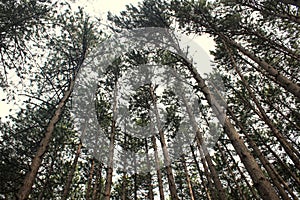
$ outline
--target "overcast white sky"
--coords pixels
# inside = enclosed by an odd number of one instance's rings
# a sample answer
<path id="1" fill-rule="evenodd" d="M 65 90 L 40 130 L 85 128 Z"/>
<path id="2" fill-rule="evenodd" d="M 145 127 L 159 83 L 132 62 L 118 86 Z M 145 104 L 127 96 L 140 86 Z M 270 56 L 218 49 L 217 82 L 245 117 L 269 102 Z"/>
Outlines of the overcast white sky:
<path id="1" fill-rule="evenodd" d="M 107 12 L 110 11 L 115 14 L 118 14 L 120 11 L 125 10 L 125 5 L 131 4 L 136 5 L 142 0 L 75 0 L 75 6 L 80 6 L 84 7 L 87 12 L 98 17 L 103 16 L 100 18 L 105 19 L 107 15 Z M 201 37 L 191 38 L 190 38 L 189 42 L 187 39 L 185 43 L 187 46 L 191 42 L 195 44 L 195 42 L 208 54 L 210 49 L 211 51 L 214 47 L 214 43 L 212 39 L 207 37 L 208 36 L 202 36 Z M 0 89 L 0 117 L 8 116 L 10 108 L 14 111 L 18 109 L 18 107 L 14 106 L 11 105 L 13 104 L 8 104 L 5 102 L 1 101 L 1 99 L 5 98 L 5 94 L 2 91 L 2 89 Z M 198 60 L 196 59 L 201 57 L 202 56 L 195 56 L 195 60 L 198 64 L 201 60 L 196 61 Z M 197 53 L 192 54 L 197 55 Z M 201 72 L 205 72 L 207 71 L 203 71 Z M 197 50 L 197 45 L 196 48 Z"/>
<path id="2" fill-rule="evenodd" d="M 110 11 L 116 14 L 122 10 L 124 10 L 125 6 L 126 5 L 131 4 L 136 5 L 142 0 L 75 0 L 76 4 L 81 5 L 79 6 L 85 7 L 85 10 L 90 13 L 92 13 L 98 15 L 99 13 L 102 14 L 106 15 L 107 12 Z"/>

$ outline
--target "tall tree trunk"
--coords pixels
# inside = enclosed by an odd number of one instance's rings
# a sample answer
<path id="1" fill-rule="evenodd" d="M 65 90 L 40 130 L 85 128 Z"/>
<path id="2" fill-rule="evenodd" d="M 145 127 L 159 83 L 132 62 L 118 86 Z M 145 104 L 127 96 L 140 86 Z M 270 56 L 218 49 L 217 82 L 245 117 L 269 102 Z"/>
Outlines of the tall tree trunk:
<path id="1" fill-rule="evenodd" d="M 88 182 L 86 192 L 86 200 L 89 200 L 91 195 L 90 191 L 91 187 L 92 180 L 94 175 L 95 161 L 95 160 L 93 157 L 91 164 L 91 168 L 89 174 Z"/>
<path id="2" fill-rule="evenodd" d="M 225 132 L 226 132 L 231 142 L 242 161 L 253 181 L 255 186 L 259 192 L 262 198 L 266 200 L 280 200 L 276 193 L 274 189 L 270 183 L 267 179 L 252 155 L 248 149 L 230 121 L 227 116 L 223 116 L 223 110 L 217 102 L 214 97 L 211 93 L 204 80 L 197 71 L 192 64 L 183 58 L 179 58 L 188 69 L 196 81 L 198 85 L 198 87 L 204 95 L 209 104 L 213 109 L 215 111 L 220 123 L 224 123 Z"/>
<path id="3" fill-rule="evenodd" d="M 157 106 L 157 102 L 156 97 L 153 89 L 151 85 L 150 88 L 150 93 L 152 98 L 154 110 L 155 115 L 157 123 L 157 127 L 159 131 L 160 140 L 163 153 L 164 157 L 164 161 L 166 168 L 168 182 L 172 200 L 178 200 L 178 196 L 177 194 L 175 182 L 172 170 L 171 163 L 168 150 L 167 148 L 167 144 L 165 140 L 164 132 L 163 132 L 161 124 Z"/>
<path id="4" fill-rule="evenodd" d="M 273 80 L 282 87 L 284 88 L 296 97 L 300 98 L 300 86 L 281 74 L 280 72 L 266 62 L 257 57 L 252 53 L 246 49 L 236 42 L 228 38 L 228 37 L 221 33 L 217 33 L 222 39 L 230 45 L 234 46 L 235 47 L 245 55 L 255 62 L 265 70 L 268 74 L 268 76 L 274 77 L 270 80 Z"/>
<path id="5" fill-rule="evenodd" d="M 287 184 L 278 173 L 277 171 L 272 165 L 264 156 L 255 143 L 247 133 L 244 129 L 244 128 L 235 116 L 230 108 L 227 108 L 228 112 L 229 113 L 231 117 L 239 127 L 241 131 L 246 137 L 250 145 L 253 149 L 255 154 L 257 155 L 259 159 L 262 163 L 264 167 L 267 171 L 271 178 L 274 184 L 277 188 L 282 198 L 286 200 L 290 199 L 284 188 L 288 191 L 293 198 L 294 199 L 298 199 L 291 190 L 288 186 Z M 245 80 L 242 75 L 243 81 L 245 81 Z M 224 153 L 220 150 L 221 153 L 223 154 Z M 283 188 L 281 184 L 283 184 L 284 187 Z M 233 66 L 236 68 L 236 65 Z M 219 93 L 220 97 L 222 96 Z M 219 149 L 221 148 L 218 145 Z M 241 171 L 240 174 L 243 174 Z"/>
<path id="6" fill-rule="evenodd" d="M 62 197 L 62 200 L 63 200 L 67 199 L 69 192 L 72 182 L 76 168 L 81 151 L 82 143 L 80 142 L 77 149 L 74 160 L 72 164 L 70 173 L 69 173 L 67 181 L 65 185 Z"/>
<path id="7" fill-rule="evenodd" d="M 75 83 L 75 81 L 78 71 L 81 67 L 85 59 L 86 54 L 87 50 L 87 45 L 88 25 L 86 20 L 83 29 L 82 48 L 80 58 L 77 64 L 76 69 L 72 78 L 70 81 L 69 86 L 63 97 L 60 100 L 55 110 L 54 114 L 50 120 L 47 126 L 46 131 L 42 139 L 35 155 L 33 159 L 30 167 L 30 171 L 26 175 L 23 184 L 20 188 L 17 196 L 19 200 L 23 200 L 28 199 L 30 193 L 36 177 L 42 162 L 43 156 L 45 153 L 52 137 L 56 124 L 59 120 L 61 116 L 63 110 L 73 90 Z"/>
<path id="8" fill-rule="evenodd" d="M 151 169 L 149 155 L 148 142 L 146 137 L 144 140 L 145 141 L 146 159 L 148 171 L 147 175 L 148 177 L 148 189 L 149 187 L 148 196 L 149 200 L 154 200 L 153 188 L 152 181 Z"/>
<path id="9" fill-rule="evenodd" d="M 41 140 L 40 145 L 33 159 L 30 167 L 30 171 L 28 172 L 20 189 L 18 194 L 18 198 L 19 200 L 23 200 L 28 199 L 30 192 L 39 169 L 41 165 L 43 156 L 45 153 L 52 137 L 55 127 L 56 124 L 59 120 L 63 109 L 71 94 L 72 93 L 75 82 L 74 78 L 70 83 L 69 88 L 65 93 L 63 97 L 57 107 L 55 112 L 50 121 L 47 127 L 46 132 L 43 139 Z"/>
<path id="10" fill-rule="evenodd" d="M 95 181 L 94 187 L 93 189 L 92 200 L 96 200 L 101 199 L 102 187 L 102 170 L 103 164 L 101 163 L 99 163 L 98 169 Z"/>
<path id="11" fill-rule="evenodd" d="M 186 155 L 182 155 L 181 158 L 181 162 L 183 166 L 186 179 L 188 187 L 189 192 L 191 199 L 191 200 L 195 200 L 193 189 L 189 174 L 188 169 L 186 163 L 185 157 L 184 156 Z"/>
<path id="12" fill-rule="evenodd" d="M 152 136 L 151 138 L 154 151 L 155 163 L 156 170 L 157 174 L 158 184 L 159 188 L 160 200 L 164 200 L 165 199 L 164 196 L 163 185 L 162 174 L 160 168 L 158 153 L 157 144 L 156 145 L 156 140 L 155 136 Z"/>
<path id="13" fill-rule="evenodd" d="M 235 184 L 239 194 L 241 197 L 241 199 L 246 200 L 246 198 L 243 193 L 238 182 L 237 181 L 233 172 L 230 166 L 228 164 L 228 169 L 229 173 L 233 180 Z M 217 142 L 217 147 L 221 155 L 222 161 L 225 163 L 227 163 L 227 160 L 225 155 L 219 144 Z"/>
<path id="14" fill-rule="evenodd" d="M 117 79 L 116 77 L 114 84 L 113 106 L 113 116 L 111 128 L 110 138 L 109 149 L 109 153 L 107 171 L 106 180 L 104 192 L 104 200 L 110 200 L 111 190 L 112 184 L 113 168 L 114 154 L 115 142 L 116 128 L 117 110 L 117 96 L 118 88 L 117 90 L 118 85 L 117 83 Z"/>
<path id="15" fill-rule="evenodd" d="M 203 164 L 204 171 L 208 181 L 210 192 L 211 190 L 212 195 L 212 199 L 214 200 L 218 200 L 218 191 L 217 193 L 216 189 L 213 184 L 211 174 L 209 171 L 207 164 L 207 160 L 206 162 L 204 154 L 201 147 L 201 145 L 200 147 L 198 142 L 197 141 L 198 152 L 199 150 L 202 166 Z"/>
<path id="16" fill-rule="evenodd" d="M 154 152 L 155 168 L 157 176 L 157 178 L 159 189 L 160 200 L 164 200 L 165 199 L 164 195 L 163 186 L 162 172 L 161 172 L 159 156 L 158 155 L 158 151 L 156 142 L 156 138 L 153 134 L 154 134 L 154 129 L 152 120 L 150 117 L 150 135 L 152 135 L 151 137 L 151 141 L 153 148 Z"/>
<path id="17" fill-rule="evenodd" d="M 265 157 L 263 154 L 252 139 L 247 133 L 243 126 L 242 125 L 237 119 L 234 115 L 232 111 L 228 107 L 228 111 L 233 119 L 240 128 L 241 130 L 241 132 L 243 132 L 247 139 L 254 152 L 261 162 L 269 175 L 274 184 L 277 188 L 279 192 L 279 193 L 284 200 L 288 200 L 290 199 L 287 193 L 285 192 L 284 187 L 291 193 L 291 196 L 295 196 L 291 191 L 286 183 L 281 177 L 278 173 L 277 171 L 272 165 Z M 283 188 L 281 184 L 281 182 L 284 186 Z"/>
<path id="18" fill-rule="evenodd" d="M 218 174 L 212 161 L 206 146 L 204 142 L 203 141 L 202 135 L 199 128 L 194 115 L 193 114 L 191 107 L 183 94 L 182 95 L 182 92 L 180 96 L 182 100 L 188 114 L 190 121 L 192 124 L 192 126 L 196 134 L 196 140 L 199 148 L 201 148 L 203 152 L 209 168 L 217 190 L 217 195 L 219 199 L 227 199 L 226 196 L 226 194 L 219 178 Z M 208 126 L 210 126 L 209 125 L 208 121 L 206 121 Z"/>
<path id="19" fill-rule="evenodd" d="M 202 171 L 201 170 L 195 154 L 194 148 L 192 144 L 190 146 L 193 158 L 194 161 L 199 174 L 200 179 L 205 191 L 207 199 L 210 200 L 212 200 L 211 193 L 212 192 L 213 192 L 211 183 L 208 181 L 206 182 L 202 175 Z M 207 188 L 206 184 L 208 183 L 209 188 Z M 207 179 L 209 178 L 208 176 Z"/>
<path id="20" fill-rule="evenodd" d="M 221 142 L 226 151 L 234 165 L 238 171 L 241 176 L 241 177 L 245 182 L 247 186 L 247 188 L 249 188 L 252 194 L 254 199 L 258 200 L 260 199 L 262 199 L 257 196 L 257 192 L 253 186 L 251 185 L 250 184 L 246 177 L 244 172 L 241 170 L 230 151 L 227 147 L 223 140 L 221 140 Z"/>
<path id="21" fill-rule="evenodd" d="M 269 145 L 259 136 L 261 140 L 260 140 L 267 149 L 276 159 L 279 163 L 282 168 L 285 172 L 286 173 L 290 174 L 292 178 L 293 178 L 297 185 L 300 185 L 300 180 L 298 175 L 292 171 L 290 167 L 283 161 L 282 160 L 270 146 L 271 145 Z M 257 132 L 256 135 L 258 134 Z"/>
<path id="22" fill-rule="evenodd" d="M 250 96 L 259 110 L 259 115 L 263 121 L 267 124 L 276 138 L 277 138 L 281 145 L 292 160 L 297 168 L 300 169 L 300 154 L 285 138 L 281 133 L 274 125 L 269 118 L 255 96 L 255 95 L 249 85 L 247 80 L 244 77 L 236 64 L 235 60 L 234 60 L 230 51 L 226 46 L 226 44 L 225 43 L 225 48 L 226 48 L 233 66 L 235 70 L 238 74 L 241 79 L 243 84 L 246 88 Z M 255 110 L 257 109 L 253 108 L 255 112 Z"/>

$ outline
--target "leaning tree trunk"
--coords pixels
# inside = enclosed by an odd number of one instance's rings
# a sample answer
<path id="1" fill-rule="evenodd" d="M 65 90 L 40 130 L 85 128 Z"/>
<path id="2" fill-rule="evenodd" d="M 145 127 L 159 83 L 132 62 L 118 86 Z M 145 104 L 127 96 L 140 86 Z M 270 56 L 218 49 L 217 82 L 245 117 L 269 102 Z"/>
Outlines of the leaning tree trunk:
<path id="1" fill-rule="evenodd" d="M 212 161 L 206 146 L 203 141 L 202 135 L 199 128 L 194 115 L 192 111 L 191 107 L 188 102 L 185 96 L 180 92 L 178 92 L 182 94 L 180 96 L 188 114 L 190 121 L 192 124 L 192 126 L 196 134 L 196 139 L 198 146 L 203 152 L 209 168 L 214 182 L 217 190 L 217 193 L 218 199 L 227 199 L 226 196 L 226 194 L 219 178 L 218 174 Z M 209 126 L 208 120 L 207 122 L 207 126 Z"/>
<path id="2" fill-rule="evenodd" d="M 86 200 L 89 200 L 91 195 L 91 185 L 94 174 L 95 164 L 95 160 L 93 157 L 91 164 L 91 168 L 89 174 L 88 182 L 86 191 L 86 195 L 84 196 L 86 196 Z"/>
<path id="3" fill-rule="evenodd" d="M 241 52 L 255 62 L 260 66 L 266 71 L 268 76 L 272 77 L 271 81 L 272 80 L 276 82 L 278 84 L 296 97 L 300 98 L 300 86 L 286 77 L 282 75 L 279 71 L 269 64 L 263 60 L 257 57 L 252 53 L 236 42 L 228 38 L 228 37 L 221 33 L 217 33 L 222 39 L 230 45 L 235 47 Z"/>
<path id="4" fill-rule="evenodd" d="M 58 122 L 62 114 L 64 108 L 72 93 L 75 83 L 75 81 L 78 71 L 81 67 L 85 59 L 86 54 L 87 50 L 88 32 L 87 21 L 85 21 L 83 29 L 82 48 L 81 55 L 78 57 L 80 58 L 75 69 L 74 74 L 72 78 L 69 83 L 69 87 L 60 100 L 55 110 L 54 114 L 50 120 L 47 126 L 46 131 L 42 139 L 35 155 L 33 159 L 30 167 L 30 171 L 26 175 L 23 184 L 19 190 L 17 196 L 19 200 L 23 200 L 28 199 L 30 193 L 36 177 L 42 162 L 43 156 L 46 152 L 54 131 L 56 123 Z"/>
<path id="5" fill-rule="evenodd" d="M 193 189 L 190 177 L 189 175 L 187 166 L 186 161 L 184 156 L 186 155 L 182 155 L 181 158 L 181 162 L 183 166 L 184 170 L 184 172 L 186 179 L 188 187 L 189 195 L 190 193 L 191 200 L 195 200 Z"/>
<path id="6" fill-rule="evenodd" d="M 234 183 L 236 186 L 238 192 L 241 197 L 241 199 L 246 200 L 247 200 L 245 196 L 242 191 L 240 186 L 236 179 L 235 174 L 233 172 L 232 168 L 228 165 L 227 164 L 228 168 L 227 166 L 228 171 L 234 182 Z M 220 153 L 222 161 L 225 163 L 227 163 L 227 160 L 225 155 L 223 151 L 218 143 L 216 143 L 216 145 Z"/>
<path id="7" fill-rule="evenodd" d="M 157 174 L 158 184 L 159 188 L 160 200 L 164 200 L 165 199 L 164 196 L 163 186 L 162 173 L 160 167 L 159 161 L 158 152 L 156 141 L 156 140 L 155 136 L 152 136 L 151 139 L 154 151 L 155 163 L 156 170 Z"/>
<path id="8" fill-rule="evenodd" d="M 238 171 L 241 176 L 242 180 L 243 179 L 247 186 L 250 190 L 252 194 L 254 199 L 258 200 L 260 199 L 257 194 L 257 192 L 249 182 L 246 176 L 245 177 L 245 173 L 240 169 L 239 165 L 235 160 L 229 149 L 227 147 L 225 143 L 221 140 L 221 143 L 225 149 L 225 150 L 229 156 L 231 160 L 231 161 Z"/>
<path id="9" fill-rule="evenodd" d="M 255 186 L 259 192 L 262 198 L 266 200 L 280 200 L 276 192 L 272 186 L 259 166 L 255 159 L 251 154 L 249 150 L 240 136 L 237 132 L 227 116 L 223 116 L 223 110 L 217 102 L 214 97 L 211 93 L 204 80 L 197 71 L 195 67 L 191 63 L 185 59 L 181 57 L 182 58 L 178 58 L 187 68 L 190 72 L 196 81 L 200 90 L 204 95 L 208 103 L 213 109 L 215 111 L 219 121 L 224 124 L 224 128 L 231 142 L 247 170 L 253 181 Z"/>
<path id="10" fill-rule="evenodd" d="M 150 86 L 150 94 L 152 99 L 154 110 L 155 115 L 157 123 L 157 127 L 159 131 L 160 141 L 164 157 L 164 162 L 166 166 L 167 177 L 170 191 L 172 200 L 178 200 L 178 196 L 177 194 L 175 182 L 172 170 L 170 157 L 169 154 L 167 147 L 167 145 L 160 121 L 157 105 L 157 100 L 152 86 Z"/>
<path id="11" fill-rule="evenodd" d="M 75 83 L 75 79 L 72 79 L 70 83 L 69 88 L 65 93 L 63 97 L 57 107 L 53 117 L 51 119 L 47 127 L 46 132 L 43 139 L 41 140 L 40 145 L 33 159 L 30 167 L 30 171 L 28 172 L 20 189 L 18 194 L 18 198 L 19 200 L 23 200 L 28 199 L 32 187 L 36 177 L 39 169 L 41 165 L 43 156 L 47 150 L 47 146 L 48 146 L 52 137 L 55 127 L 56 123 L 59 121 L 62 111 L 72 92 Z"/>
<path id="12" fill-rule="evenodd" d="M 250 96 L 255 104 L 259 110 L 259 113 L 257 112 L 259 116 L 269 127 L 276 138 L 277 138 L 281 145 L 292 160 L 297 168 L 300 169 L 300 153 L 286 140 L 282 134 L 274 125 L 267 115 L 253 92 L 249 85 L 247 80 L 244 77 L 237 66 L 235 61 L 232 56 L 231 51 L 227 48 L 225 43 L 225 47 L 230 57 L 231 62 L 235 70 L 238 74 L 241 79 L 243 84 L 246 88 L 249 93 Z M 252 107 L 252 108 L 256 113 L 256 109 Z"/>
<path id="13" fill-rule="evenodd" d="M 116 127 L 116 121 L 117 115 L 116 117 L 117 109 L 117 77 L 115 80 L 114 86 L 113 105 L 113 117 L 112 121 L 110 137 L 109 152 L 106 180 L 104 192 L 104 200 L 110 200 L 111 191 L 112 183 L 113 170 L 114 152 L 115 145 Z"/>
<path id="14" fill-rule="evenodd" d="M 193 145 L 191 144 L 190 146 L 193 158 L 194 161 L 199 174 L 199 176 L 200 178 L 205 191 L 207 199 L 210 200 L 212 200 L 212 197 L 211 193 L 214 193 L 212 187 L 211 180 L 210 182 L 210 177 L 206 174 L 207 179 L 207 183 L 203 177 L 203 175 L 198 162 L 196 156 Z M 208 187 L 206 186 L 208 183 Z M 208 170 L 207 171 L 208 173 Z"/>
<path id="15" fill-rule="evenodd" d="M 62 200 L 66 200 L 68 196 L 71 185 L 74 175 L 78 161 L 78 159 L 80 155 L 81 151 L 82 143 L 80 142 L 78 146 L 74 160 L 71 167 L 71 170 L 68 176 L 67 181 L 65 185 L 62 197 Z"/>
<path id="16" fill-rule="evenodd" d="M 149 189 L 148 193 L 148 196 L 149 200 L 154 200 L 153 188 L 152 181 L 151 168 L 150 164 L 149 151 L 147 138 L 144 139 L 145 142 L 145 146 L 146 160 L 147 167 L 148 171 L 147 176 L 148 174 L 148 191 Z"/>

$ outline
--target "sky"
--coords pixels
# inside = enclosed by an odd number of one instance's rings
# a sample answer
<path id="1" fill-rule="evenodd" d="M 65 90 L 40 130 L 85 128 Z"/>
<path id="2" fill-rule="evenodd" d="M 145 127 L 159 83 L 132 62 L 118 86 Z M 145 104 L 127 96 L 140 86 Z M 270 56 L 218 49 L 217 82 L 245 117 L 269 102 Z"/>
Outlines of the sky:
<path id="1" fill-rule="evenodd" d="M 142 0 L 75 0 L 74 7 L 80 6 L 85 8 L 85 11 L 97 17 L 101 16 L 101 19 L 105 20 L 108 10 L 114 14 L 118 14 L 120 11 L 125 10 L 125 5 L 131 4 L 136 5 Z M 197 63 L 201 62 L 202 57 L 197 54 L 197 49 L 201 48 L 209 56 L 209 50 L 214 49 L 214 43 L 212 39 L 206 36 L 202 36 L 198 37 L 192 36 L 194 37 L 185 37 L 183 44 L 186 45 L 191 45 L 194 52 L 192 55 Z M 13 105 L 1 100 L 6 97 L 1 88 L 0 89 L 0 117 L 3 118 L 9 114 L 9 110 L 12 109 L 13 112 L 18 110 L 18 106 L 13 106 Z M 204 70 L 202 69 L 202 72 L 207 72 Z M 211 60 L 213 58 L 210 56 Z"/>

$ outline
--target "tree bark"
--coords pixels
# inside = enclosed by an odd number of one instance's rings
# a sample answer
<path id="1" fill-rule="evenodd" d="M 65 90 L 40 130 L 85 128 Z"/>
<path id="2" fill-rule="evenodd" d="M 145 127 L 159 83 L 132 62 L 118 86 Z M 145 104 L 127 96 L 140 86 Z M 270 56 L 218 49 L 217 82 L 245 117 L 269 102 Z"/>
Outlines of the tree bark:
<path id="1" fill-rule="evenodd" d="M 230 57 L 231 62 L 235 70 L 238 74 L 241 79 L 243 84 L 246 88 L 250 96 L 259 110 L 260 113 L 258 113 L 259 117 L 267 124 L 276 138 L 277 138 L 281 145 L 292 160 L 297 168 L 300 170 L 300 153 L 289 143 L 288 142 L 278 129 L 276 128 L 267 115 L 261 105 L 258 101 L 249 85 L 247 80 L 244 77 L 236 64 L 235 60 L 234 60 L 230 51 L 226 46 L 226 43 L 225 46 Z M 256 109 L 252 107 L 252 108 L 256 113 Z"/>
<path id="2" fill-rule="evenodd" d="M 221 139 L 221 142 L 229 156 L 231 160 L 231 162 L 233 162 L 242 178 L 245 182 L 247 186 L 250 190 L 252 194 L 254 199 L 258 200 L 261 199 L 257 196 L 257 192 L 253 186 L 251 186 L 245 175 L 245 174 L 240 168 L 238 165 L 238 164 L 235 160 L 233 156 L 230 152 L 230 151 Z"/>
<path id="3" fill-rule="evenodd" d="M 208 180 L 207 183 L 206 182 L 202 175 L 202 171 L 201 170 L 195 154 L 193 145 L 191 144 L 190 146 L 193 158 L 194 161 L 199 174 L 200 178 L 206 194 L 206 196 L 208 200 L 212 200 L 211 193 L 212 191 L 213 193 L 211 182 L 210 184 Z M 207 184 L 208 182 L 209 188 L 207 188 L 206 184 Z M 207 179 L 209 178 L 208 176 Z"/>
<path id="4" fill-rule="evenodd" d="M 265 157 L 252 139 L 247 133 L 243 126 L 242 125 L 237 119 L 234 115 L 232 111 L 228 107 L 228 111 L 233 119 L 240 128 L 241 130 L 241 132 L 243 132 L 247 139 L 254 152 L 261 162 L 269 175 L 272 181 L 278 190 L 280 195 L 281 195 L 282 199 L 287 200 L 289 200 L 290 199 L 287 193 L 286 192 L 285 193 L 284 186 L 291 195 L 291 196 L 295 196 L 286 183 L 281 177 L 278 173 L 277 171 L 272 165 Z M 280 184 L 283 184 L 284 187 L 281 187 L 283 186 Z"/>
<path id="5" fill-rule="evenodd" d="M 230 166 L 228 164 L 228 168 L 227 168 L 235 184 L 239 194 L 241 197 L 241 199 L 246 200 L 247 200 L 242 191 L 239 184 L 238 183 L 232 170 Z M 221 155 L 221 158 L 224 163 L 227 163 L 227 161 L 226 157 L 219 144 L 217 142 L 217 147 Z"/>
<path id="6" fill-rule="evenodd" d="M 20 189 L 18 194 L 18 198 L 19 200 L 23 200 L 28 199 L 32 187 L 42 162 L 43 156 L 45 153 L 52 137 L 55 127 L 56 124 L 59 120 L 63 109 L 71 94 L 75 83 L 75 79 L 71 80 L 69 88 L 65 93 L 63 97 L 60 101 L 56 109 L 55 113 L 52 117 L 47 127 L 46 132 L 43 139 L 41 140 L 40 145 L 33 159 L 30 167 L 30 171 L 28 172 Z"/>
<path id="7" fill-rule="evenodd" d="M 117 83 L 117 79 L 116 77 L 114 84 L 113 106 L 113 117 L 112 121 L 110 137 L 109 152 L 108 162 L 107 171 L 106 181 L 105 185 L 104 194 L 104 200 L 110 200 L 111 190 L 112 185 L 113 167 L 114 157 L 115 139 L 116 131 L 117 105 L 117 96 L 118 88 L 117 90 L 118 85 Z"/>
<path id="8" fill-rule="evenodd" d="M 182 155 L 181 157 L 181 161 L 183 166 L 186 179 L 188 187 L 189 192 L 191 199 L 191 200 L 195 200 L 193 189 L 192 185 L 188 171 L 187 164 L 186 166 L 186 161 L 184 157 L 186 155 Z"/>
<path id="9" fill-rule="evenodd" d="M 153 188 L 152 181 L 151 169 L 150 164 L 149 154 L 148 143 L 147 138 L 145 138 L 144 141 L 145 141 L 146 159 L 148 171 L 147 175 L 148 177 L 148 189 L 149 187 L 148 196 L 149 200 L 154 200 Z"/>
<path id="10" fill-rule="evenodd" d="M 160 141 L 164 157 L 164 162 L 166 167 L 167 175 L 168 182 L 172 200 L 178 200 L 178 199 L 175 182 L 172 170 L 171 163 L 168 150 L 167 147 L 167 142 L 166 144 L 164 133 L 161 126 L 158 110 L 157 106 L 157 102 L 156 97 L 153 89 L 151 85 L 150 87 L 150 93 L 152 98 L 154 110 L 155 115 L 157 123 L 157 127 L 159 131 Z"/>
<path id="11" fill-rule="evenodd" d="M 199 151 L 202 165 L 203 165 L 204 171 L 208 181 L 208 185 L 210 190 L 212 194 L 212 199 L 214 200 L 218 200 L 218 191 L 216 191 L 216 188 L 214 188 L 212 180 L 211 173 L 210 174 L 207 164 L 207 160 L 206 162 L 205 157 L 201 147 L 198 145 L 198 141 L 197 143 L 198 151 Z"/>
<path id="12" fill-rule="evenodd" d="M 87 50 L 87 43 L 88 37 L 87 39 L 88 32 L 87 21 L 85 21 L 83 29 L 82 48 L 80 58 L 78 62 L 72 78 L 70 81 L 68 89 L 64 94 L 64 96 L 60 100 L 57 106 L 54 114 L 50 120 L 45 132 L 44 136 L 41 141 L 37 151 L 33 159 L 30 167 L 30 171 L 26 175 L 23 184 L 20 188 L 17 196 L 19 200 L 23 200 L 28 199 L 30 193 L 36 177 L 42 162 L 43 156 L 45 153 L 52 137 L 56 124 L 59 120 L 61 116 L 63 110 L 73 90 L 75 83 L 75 81 L 78 71 L 81 67 L 85 59 L 86 54 Z"/>
<path id="13" fill-rule="evenodd" d="M 265 70 L 268 74 L 268 76 L 270 76 L 274 78 L 270 80 L 273 80 L 282 87 L 295 96 L 295 97 L 300 98 L 300 86 L 281 74 L 280 72 L 263 60 L 262 60 L 236 42 L 228 38 L 228 37 L 221 33 L 217 33 L 224 41 L 231 45 L 235 47 L 241 52 L 255 62 Z"/>
<path id="14" fill-rule="evenodd" d="M 152 136 L 151 138 L 153 146 L 155 159 L 155 165 L 157 174 L 158 184 L 159 188 L 160 200 L 164 200 L 165 199 L 164 195 L 163 186 L 162 174 L 160 168 L 158 153 L 157 144 L 156 145 L 156 140 L 155 136 Z"/>
<path id="15" fill-rule="evenodd" d="M 68 196 L 69 192 L 72 182 L 76 168 L 81 151 L 82 143 L 80 142 L 77 149 L 74 160 L 72 164 L 70 173 L 69 173 L 67 181 L 65 185 L 62 197 L 62 200 L 66 200 Z"/>
<path id="16" fill-rule="evenodd" d="M 86 192 L 86 200 L 89 200 L 91 195 L 90 193 L 91 185 L 92 180 L 94 175 L 95 159 L 93 158 L 92 160 L 91 167 L 89 175 L 87 187 Z"/>
<path id="17" fill-rule="evenodd" d="M 204 80 L 197 71 L 192 64 L 183 58 L 179 58 L 182 62 L 189 70 L 196 81 L 200 90 L 204 95 L 208 103 L 213 109 L 215 111 L 219 121 L 224 124 L 224 128 L 231 142 L 247 170 L 253 181 L 255 186 L 264 200 L 280 200 L 276 193 L 274 189 L 270 183 L 267 179 L 252 155 L 248 149 L 230 121 L 227 116 L 223 116 L 223 112 L 222 108 L 218 104 L 214 97 L 211 93 Z"/>
<path id="18" fill-rule="evenodd" d="M 218 174 L 212 161 L 208 151 L 205 144 L 204 144 L 202 135 L 196 121 L 195 117 L 192 112 L 191 106 L 188 103 L 184 95 L 180 92 L 181 94 L 180 96 L 182 100 L 188 114 L 190 121 L 192 124 L 192 126 L 196 134 L 196 139 L 198 146 L 203 152 L 212 176 L 212 178 L 215 184 L 217 191 L 217 195 L 219 199 L 227 199 L 226 196 L 226 194 L 219 178 Z M 206 120 L 207 126 L 209 126 L 209 124 Z"/>

